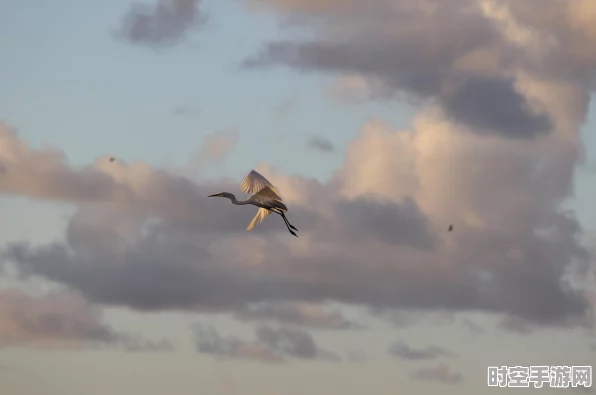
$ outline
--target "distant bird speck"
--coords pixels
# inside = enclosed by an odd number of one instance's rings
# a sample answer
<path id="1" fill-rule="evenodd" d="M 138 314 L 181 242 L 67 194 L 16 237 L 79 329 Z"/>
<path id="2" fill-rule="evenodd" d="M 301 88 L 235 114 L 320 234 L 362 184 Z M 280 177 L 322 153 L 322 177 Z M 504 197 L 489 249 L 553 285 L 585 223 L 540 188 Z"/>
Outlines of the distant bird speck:
<path id="1" fill-rule="evenodd" d="M 109 161 L 112 162 L 116 161 L 115 160 L 115 158 L 114 157 L 110 157 Z"/>
<path id="2" fill-rule="evenodd" d="M 453 225 L 450 225 L 448 229 L 448 230 L 450 233 L 453 229 Z"/>

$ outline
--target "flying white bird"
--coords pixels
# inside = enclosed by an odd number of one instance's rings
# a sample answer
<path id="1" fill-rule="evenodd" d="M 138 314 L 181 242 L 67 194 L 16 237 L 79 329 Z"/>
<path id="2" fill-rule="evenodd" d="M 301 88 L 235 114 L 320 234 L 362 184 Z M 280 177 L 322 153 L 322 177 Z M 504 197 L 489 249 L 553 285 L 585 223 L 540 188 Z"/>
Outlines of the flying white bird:
<path id="1" fill-rule="evenodd" d="M 222 197 L 230 199 L 233 204 L 238 205 L 253 205 L 259 207 L 255 216 L 248 226 L 246 230 L 249 231 L 262 222 L 272 212 L 280 215 L 283 219 L 290 233 L 297 237 L 295 231 L 299 230 L 289 223 L 284 213 L 288 211 L 287 206 L 282 201 L 282 199 L 276 189 L 267 179 L 253 169 L 245 178 L 240 188 L 247 194 L 252 194 L 246 200 L 238 201 L 233 193 L 223 192 L 208 196 L 209 197 Z"/>

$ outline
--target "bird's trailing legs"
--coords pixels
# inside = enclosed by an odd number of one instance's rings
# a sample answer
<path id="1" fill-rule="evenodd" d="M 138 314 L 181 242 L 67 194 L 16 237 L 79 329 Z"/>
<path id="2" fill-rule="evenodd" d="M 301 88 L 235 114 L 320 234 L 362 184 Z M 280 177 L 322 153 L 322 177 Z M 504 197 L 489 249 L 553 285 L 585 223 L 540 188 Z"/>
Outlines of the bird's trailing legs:
<path id="1" fill-rule="evenodd" d="M 283 212 L 284 211 L 279 210 L 279 211 L 274 209 L 272 211 L 280 215 L 283 219 L 290 233 L 295 236 L 298 237 L 294 231 L 292 230 L 299 231 L 294 226 L 290 224 L 285 215 Z"/>

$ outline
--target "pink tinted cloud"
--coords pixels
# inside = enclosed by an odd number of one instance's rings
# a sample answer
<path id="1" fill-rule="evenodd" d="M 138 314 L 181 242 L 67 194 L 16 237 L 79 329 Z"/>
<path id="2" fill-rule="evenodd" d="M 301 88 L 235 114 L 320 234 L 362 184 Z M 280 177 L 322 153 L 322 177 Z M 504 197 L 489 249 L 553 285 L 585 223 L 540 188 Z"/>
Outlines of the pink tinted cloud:
<path id="1" fill-rule="evenodd" d="M 127 351 L 172 351 L 173 347 L 170 342 L 164 339 L 157 341 L 148 340 L 138 336 L 115 331 L 102 321 L 102 310 L 86 301 L 78 292 L 70 291 L 52 291 L 48 293 L 39 295 L 32 295 L 26 292 L 21 288 L 15 287 L 0 290 L 0 347 L 17 347 L 21 346 L 43 348 L 119 347 Z"/>

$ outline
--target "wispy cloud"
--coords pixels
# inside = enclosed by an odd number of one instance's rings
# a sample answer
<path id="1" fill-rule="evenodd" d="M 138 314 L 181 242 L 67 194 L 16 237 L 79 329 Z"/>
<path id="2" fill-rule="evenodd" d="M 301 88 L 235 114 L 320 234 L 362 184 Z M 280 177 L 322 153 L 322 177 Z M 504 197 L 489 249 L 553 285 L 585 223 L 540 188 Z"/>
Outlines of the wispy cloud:
<path id="1" fill-rule="evenodd" d="M 331 310 L 319 305 L 298 304 L 284 303 L 279 304 L 269 303 L 249 306 L 236 313 L 235 317 L 244 321 L 252 321 L 267 320 L 313 328 L 318 329 L 357 329 L 362 328 L 362 326 L 348 319 L 338 310 Z"/>
<path id="2" fill-rule="evenodd" d="M 308 359 L 316 359 L 339 360 L 337 354 L 319 348 L 310 334 L 302 330 L 285 328 L 275 328 L 267 326 L 258 327 L 255 332 L 256 339 L 251 341 L 231 336 L 223 337 L 213 327 L 198 325 L 196 331 L 196 349 L 199 353 L 210 354 L 217 357 L 253 359 L 271 363 L 278 363 L 283 361 L 287 358 Z"/>
<path id="3" fill-rule="evenodd" d="M 203 143 L 199 155 L 202 161 L 209 161 L 218 163 L 224 161 L 231 149 L 235 147 L 239 139 L 239 131 L 235 128 L 228 128 L 230 129 L 220 131 L 207 135 L 203 139 Z"/>
<path id="4" fill-rule="evenodd" d="M 185 104 L 174 107 L 172 111 L 174 115 L 180 116 L 195 115 L 200 113 L 200 112 L 199 108 L 198 108 L 187 103 Z"/>
<path id="5" fill-rule="evenodd" d="M 327 139 L 321 136 L 312 136 L 306 143 L 307 148 L 327 153 L 335 151 L 334 145 Z"/>

